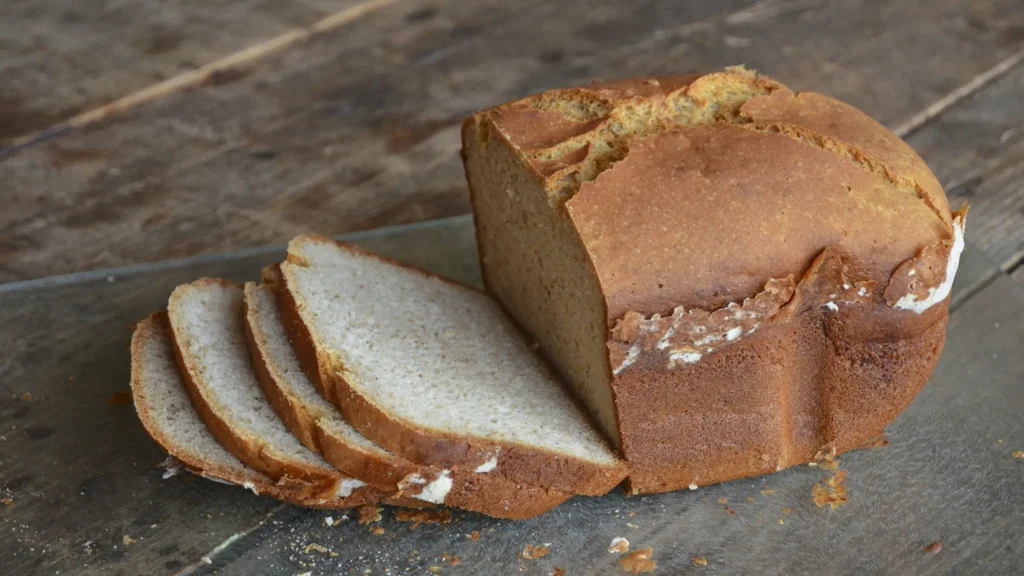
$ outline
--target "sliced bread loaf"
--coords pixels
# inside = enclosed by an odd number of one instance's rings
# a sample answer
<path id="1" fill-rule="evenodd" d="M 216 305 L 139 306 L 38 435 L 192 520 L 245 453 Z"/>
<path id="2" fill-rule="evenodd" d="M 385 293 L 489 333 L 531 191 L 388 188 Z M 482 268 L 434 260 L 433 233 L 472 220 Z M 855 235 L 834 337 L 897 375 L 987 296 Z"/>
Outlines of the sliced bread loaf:
<path id="1" fill-rule="evenodd" d="M 457 466 L 492 471 L 511 480 L 581 494 L 598 495 L 607 492 L 622 480 L 628 471 L 547 366 L 531 348 L 514 325 L 484 293 L 378 257 L 322 236 L 302 235 L 290 242 L 287 261 L 281 264 L 281 314 L 303 368 L 311 379 L 322 379 L 321 388 L 338 403 L 347 422 L 375 443 L 415 463 L 450 468 Z"/>
<path id="2" fill-rule="evenodd" d="M 253 468 L 279 481 L 283 480 L 299 486 L 304 499 L 314 502 L 326 501 L 338 498 L 350 498 L 356 504 L 384 498 L 386 494 L 334 469 L 319 455 L 306 448 L 291 434 L 275 413 L 262 391 L 249 356 L 244 330 L 242 289 L 224 280 L 204 278 L 175 289 L 169 300 L 168 313 L 175 352 L 189 395 L 201 417 L 215 437 L 234 455 Z"/>
<path id="3" fill-rule="evenodd" d="M 553 488 L 547 490 L 505 478 L 485 469 L 478 472 L 457 467 L 449 469 L 415 464 L 378 446 L 346 423 L 336 407 L 321 397 L 302 370 L 281 321 L 274 293 L 270 287 L 248 282 L 245 287 L 246 328 L 257 373 L 265 392 L 278 414 L 296 437 L 312 450 L 322 453 L 328 462 L 343 472 L 389 492 L 399 491 L 413 498 L 479 512 L 500 518 L 526 518 L 548 511 L 573 495 Z M 264 272 L 264 280 L 273 282 L 274 270 Z"/>
<path id="4" fill-rule="evenodd" d="M 310 502 L 305 499 L 302 490 L 303 486 L 295 486 L 288 482 L 279 483 L 244 464 L 220 445 L 203 423 L 188 397 L 183 380 L 177 366 L 165 317 L 155 314 L 137 324 L 131 343 L 132 371 L 131 386 L 136 410 L 145 429 L 161 447 L 195 473 L 214 480 L 239 485 L 258 493 L 300 505 L 315 505 L 321 507 L 342 507 L 359 503 L 351 497 Z"/>

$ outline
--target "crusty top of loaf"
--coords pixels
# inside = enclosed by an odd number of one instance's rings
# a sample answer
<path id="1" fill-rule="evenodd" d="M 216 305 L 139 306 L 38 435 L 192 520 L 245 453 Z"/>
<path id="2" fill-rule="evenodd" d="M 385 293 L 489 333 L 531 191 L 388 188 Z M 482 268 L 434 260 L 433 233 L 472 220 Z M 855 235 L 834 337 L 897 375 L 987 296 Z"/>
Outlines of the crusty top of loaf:
<path id="1" fill-rule="evenodd" d="M 671 312 L 676 306 L 713 310 L 761 292 L 770 279 L 802 274 L 826 247 L 846 254 L 858 278 L 870 279 L 883 289 L 896 268 L 924 248 L 953 238 L 952 217 L 942 188 L 920 157 L 902 140 L 856 108 L 815 92 L 795 93 L 774 80 L 740 68 L 702 76 L 653 77 L 546 92 L 485 111 L 468 120 L 479 125 L 484 138 L 499 137 L 510 144 L 547 189 L 554 209 L 566 209 L 590 256 L 607 300 L 609 326 L 630 311 L 646 315 Z"/>

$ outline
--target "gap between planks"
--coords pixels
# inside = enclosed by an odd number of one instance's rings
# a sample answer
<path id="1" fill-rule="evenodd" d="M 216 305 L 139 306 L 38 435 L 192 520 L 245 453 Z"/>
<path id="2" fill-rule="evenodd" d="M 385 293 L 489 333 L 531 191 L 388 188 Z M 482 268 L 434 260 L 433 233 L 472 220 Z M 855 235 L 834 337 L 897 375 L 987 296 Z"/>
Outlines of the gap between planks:
<path id="1" fill-rule="evenodd" d="M 242 540 L 266 524 L 280 512 L 287 504 L 281 503 L 270 510 L 262 519 L 252 526 L 240 532 L 233 534 L 201 557 L 197 562 L 182 569 L 174 576 L 184 576 L 193 574 L 201 569 L 211 565 L 217 556 L 225 551 L 237 542 Z"/>
<path id="2" fill-rule="evenodd" d="M 252 65 L 259 60 L 321 35 L 335 30 L 371 13 L 397 3 L 403 0 L 368 0 L 330 15 L 304 28 L 295 29 L 202 66 L 129 94 L 109 103 L 76 115 L 55 125 L 16 138 L 5 144 L 0 143 L 0 159 L 32 145 L 103 120 L 111 116 L 166 97 L 202 84 L 219 73 Z"/>
<path id="3" fill-rule="evenodd" d="M 369 0 L 345 9 L 324 18 L 307 27 L 291 31 L 205 65 L 195 70 L 181 74 L 94 109 L 79 114 L 48 128 L 18 137 L 6 143 L 0 142 L 0 160 L 35 144 L 57 137 L 120 113 L 201 84 L 216 74 L 247 65 L 317 36 L 337 29 L 375 11 L 397 3 L 403 0 Z M 1017 52 L 948 94 L 893 129 L 894 133 L 904 139 L 957 104 L 1007 73 L 1024 60 L 1024 47 Z M 764 6 L 772 3 L 762 2 L 724 17 L 724 21 L 747 18 L 753 13 L 759 18 L 763 17 Z M 718 18 L 712 18 L 695 24 L 705 23 Z"/>
<path id="4" fill-rule="evenodd" d="M 917 131 L 952 107 L 1008 73 L 1024 60 L 1024 47 L 1014 54 L 1003 60 L 988 70 L 976 76 L 966 83 L 924 109 L 893 129 L 894 133 L 904 139 Z"/>

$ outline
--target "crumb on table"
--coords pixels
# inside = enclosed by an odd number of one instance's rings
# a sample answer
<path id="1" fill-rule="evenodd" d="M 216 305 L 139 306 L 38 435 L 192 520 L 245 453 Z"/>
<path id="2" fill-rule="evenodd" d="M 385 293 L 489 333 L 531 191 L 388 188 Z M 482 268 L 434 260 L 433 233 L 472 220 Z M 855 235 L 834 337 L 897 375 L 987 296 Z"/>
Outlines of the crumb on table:
<path id="1" fill-rule="evenodd" d="M 650 547 L 638 549 L 624 556 L 620 560 L 620 564 L 625 571 L 635 574 L 652 572 L 656 567 L 656 562 L 651 559 L 653 555 L 653 548 Z"/>
<path id="2" fill-rule="evenodd" d="M 542 546 L 534 546 L 530 544 L 527 544 L 521 554 L 524 559 L 533 559 L 545 556 L 549 553 L 549 548 Z"/>

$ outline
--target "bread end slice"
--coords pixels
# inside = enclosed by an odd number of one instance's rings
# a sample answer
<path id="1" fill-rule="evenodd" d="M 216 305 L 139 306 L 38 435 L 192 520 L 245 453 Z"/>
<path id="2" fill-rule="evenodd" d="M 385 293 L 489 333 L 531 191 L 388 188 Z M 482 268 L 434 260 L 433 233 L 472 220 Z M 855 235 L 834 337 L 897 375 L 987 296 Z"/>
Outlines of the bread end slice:
<path id="1" fill-rule="evenodd" d="M 195 410 L 187 393 L 174 356 L 165 314 L 159 312 L 138 323 L 132 337 L 131 346 L 132 369 L 131 386 L 136 411 L 146 431 L 170 455 L 184 464 L 190 471 L 212 480 L 244 487 L 254 492 L 299 505 L 327 508 L 337 508 L 363 504 L 369 501 L 350 498 L 331 499 L 310 502 L 305 496 L 302 489 L 287 482 L 279 483 L 247 466 L 220 445 L 207 428 Z"/>

